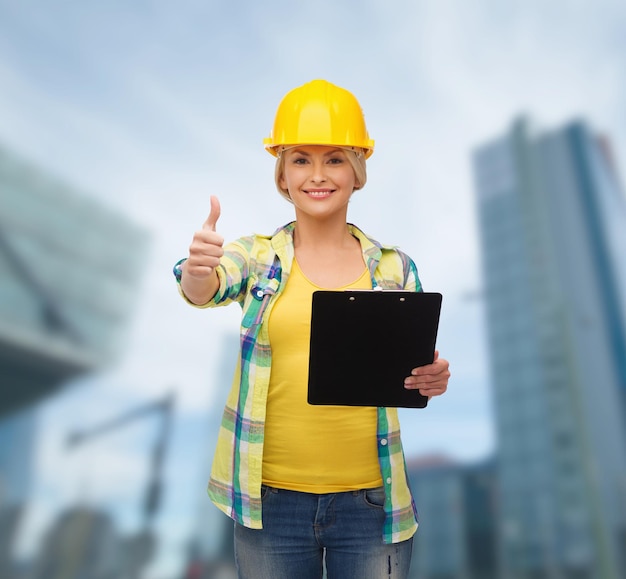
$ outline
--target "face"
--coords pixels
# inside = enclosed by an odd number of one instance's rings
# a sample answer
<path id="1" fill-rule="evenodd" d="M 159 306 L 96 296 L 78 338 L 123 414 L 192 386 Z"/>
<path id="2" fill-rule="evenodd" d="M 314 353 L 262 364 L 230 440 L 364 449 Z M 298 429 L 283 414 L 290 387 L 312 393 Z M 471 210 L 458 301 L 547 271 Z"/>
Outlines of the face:
<path id="1" fill-rule="evenodd" d="M 357 184 L 354 170 L 343 149 L 335 147 L 316 145 L 304 145 L 288 149 L 283 152 L 284 160 L 283 176 L 278 180 L 281 187 L 287 189 L 296 209 L 302 211 L 320 216 L 339 211 L 346 211 L 348 202 Z"/>

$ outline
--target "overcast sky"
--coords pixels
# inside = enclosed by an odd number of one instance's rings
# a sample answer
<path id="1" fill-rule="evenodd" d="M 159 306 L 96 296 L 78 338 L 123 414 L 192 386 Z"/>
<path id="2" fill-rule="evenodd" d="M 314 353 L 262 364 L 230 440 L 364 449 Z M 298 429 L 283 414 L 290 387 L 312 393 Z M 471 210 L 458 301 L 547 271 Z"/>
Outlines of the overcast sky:
<path id="1" fill-rule="evenodd" d="M 262 148 L 279 101 L 287 91 L 317 77 L 350 89 L 361 102 L 376 149 L 368 164 L 369 184 L 353 197 L 349 218 L 379 241 L 400 246 L 416 260 L 424 288 L 444 294 L 439 346 L 454 372 L 448 393 L 424 411 L 402 412 L 403 436 L 408 456 L 437 452 L 462 461 L 480 460 L 493 450 L 487 353 L 480 298 L 480 260 L 471 165 L 472 149 L 506 132 L 515 117 L 525 113 L 548 130 L 575 118 L 584 118 L 593 129 L 611 136 L 620 169 L 626 171 L 626 3 L 617 0 L 500 2 L 487 0 L 259 2 L 113 0 L 103 3 L 0 0 L 0 142 L 110 207 L 119 209 L 151 234 L 151 251 L 146 257 L 139 307 L 130 321 L 126 353 L 113 369 L 82 381 L 43 409 L 36 490 L 29 526 L 34 538 L 62 506 L 80 499 L 118 508 L 121 527 L 131 529 L 138 524 L 138 503 L 147 475 L 149 451 L 157 426 L 137 425 L 70 457 L 60 443 L 70 427 L 93 424 L 176 389 L 177 413 L 168 461 L 166 502 L 161 517 L 165 548 L 155 570 L 173 569 L 180 561 L 180 549 L 194 522 L 192 512 L 203 494 L 212 433 L 207 415 L 219 415 L 229 384 L 219 369 L 238 324 L 239 308 L 202 312 L 186 306 L 176 293 L 170 266 L 186 253 L 192 235 L 208 215 L 210 194 L 217 194 L 223 207 L 218 227 L 227 240 L 254 232 L 268 233 L 293 218 L 292 208 L 273 189 L 273 159 Z"/>

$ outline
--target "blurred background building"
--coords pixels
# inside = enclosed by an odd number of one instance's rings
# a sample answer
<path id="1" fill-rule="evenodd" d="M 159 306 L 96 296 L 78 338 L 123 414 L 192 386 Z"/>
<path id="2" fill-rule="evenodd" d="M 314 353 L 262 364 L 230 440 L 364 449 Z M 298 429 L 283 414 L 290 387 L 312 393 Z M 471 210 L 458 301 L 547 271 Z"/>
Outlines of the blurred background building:
<path id="1" fill-rule="evenodd" d="M 2 270 L 0 281 L 0 363 L 4 383 L 0 393 L 0 413 L 5 415 L 39 401 L 53 393 L 71 378 L 109 363 L 120 353 L 125 320 L 136 300 L 136 289 L 141 260 L 146 255 L 147 243 L 145 233 L 127 220 L 4 148 L 0 148 L 0 266 Z"/>
<path id="2" fill-rule="evenodd" d="M 0 315 L 0 577 L 10 577 L 15 571 L 12 551 L 22 512 L 27 503 L 33 475 L 32 466 L 37 430 L 37 404 L 60 391 L 73 379 L 111 364 L 118 359 L 124 344 L 123 334 L 128 317 L 137 299 L 137 286 L 148 245 L 147 233 L 131 222 L 5 148 L 0 146 Z"/>
<path id="3" fill-rule="evenodd" d="M 584 122 L 577 121 L 553 131 L 537 132 L 522 118 L 503 136 L 479 148 L 473 156 L 482 248 L 485 300 L 498 446 L 498 484 L 497 549 L 500 578 L 538 578 L 615 579 L 626 576 L 626 432 L 625 409 L 626 379 L 626 259 L 626 205 L 607 139 L 594 135 Z"/>
<path id="4" fill-rule="evenodd" d="M 412 489 L 418 507 L 420 526 L 414 540 L 414 550 L 410 577 L 414 579 L 493 579 L 497 577 L 495 524 L 496 518 L 495 467 L 491 460 L 470 466 L 464 465 L 441 456 L 413 457 L 407 464 Z"/>
<path id="5" fill-rule="evenodd" d="M 37 416 L 34 409 L 28 408 L 0 418 L 0 576 L 15 568 L 14 555 L 15 540 L 31 493 L 35 474 L 33 464 L 37 430 Z M 4 377 L 2 379 L 0 388 L 5 387 Z"/>

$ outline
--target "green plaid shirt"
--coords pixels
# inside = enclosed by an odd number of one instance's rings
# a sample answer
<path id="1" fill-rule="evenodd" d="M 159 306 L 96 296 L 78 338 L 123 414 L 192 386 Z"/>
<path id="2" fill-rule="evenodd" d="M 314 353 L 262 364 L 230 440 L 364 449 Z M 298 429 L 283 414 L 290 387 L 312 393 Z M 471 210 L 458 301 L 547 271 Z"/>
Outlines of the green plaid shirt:
<path id="1" fill-rule="evenodd" d="M 220 282 L 219 290 L 211 302 L 202 307 L 222 306 L 236 301 L 242 308 L 239 360 L 221 423 L 208 490 L 209 497 L 220 509 L 239 523 L 251 528 L 262 528 L 261 488 L 265 415 L 272 359 L 269 339 L 268 322 L 273 305 L 286 284 L 294 257 L 293 234 L 295 223 L 290 223 L 270 236 L 252 235 L 226 245 L 217 271 Z M 401 440 L 397 408 L 377 408 L 378 457 L 386 495 L 383 539 L 385 543 L 395 543 L 409 539 L 417 530 L 417 514 L 409 486 Z M 355 226 L 349 225 L 351 233 L 360 241 L 364 259 L 369 271 L 373 288 L 421 291 L 416 266 L 410 258 L 398 249 L 384 246 L 369 238 Z M 180 279 L 180 261 L 174 269 Z"/>

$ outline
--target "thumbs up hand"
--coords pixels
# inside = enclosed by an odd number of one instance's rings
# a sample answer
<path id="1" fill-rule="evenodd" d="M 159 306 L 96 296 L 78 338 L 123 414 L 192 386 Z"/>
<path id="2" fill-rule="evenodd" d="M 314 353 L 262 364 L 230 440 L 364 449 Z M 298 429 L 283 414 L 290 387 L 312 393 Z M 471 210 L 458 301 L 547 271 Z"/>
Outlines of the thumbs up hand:
<path id="1" fill-rule="evenodd" d="M 189 276 L 199 279 L 210 277 L 223 254 L 222 248 L 224 241 L 223 237 L 216 232 L 216 227 L 220 214 L 220 205 L 217 196 L 211 196 L 211 209 L 208 217 L 202 226 L 202 228 L 194 233 L 193 239 L 189 249 L 189 257 L 185 265 L 185 273 Z"/>
<path id="2" fill-rule="evenodd" d="M 189 256 L 183 267 L 181 282 L 182 289 L 189 300 L 199 305 L 207 303 L 215 294 L 219 285 L 215 268 L 219 265 L 220 259 L 224 255 L 223 248 L 224 238 L 216 230 L 217 222 L 221 213 L 219 201 L 216 196 L 211 196 L 210 201 L 211 205 L 210 214 L 203 224 L 201 229 L 195 232 L 189 250 Z"/>

